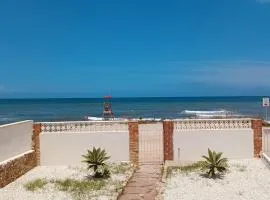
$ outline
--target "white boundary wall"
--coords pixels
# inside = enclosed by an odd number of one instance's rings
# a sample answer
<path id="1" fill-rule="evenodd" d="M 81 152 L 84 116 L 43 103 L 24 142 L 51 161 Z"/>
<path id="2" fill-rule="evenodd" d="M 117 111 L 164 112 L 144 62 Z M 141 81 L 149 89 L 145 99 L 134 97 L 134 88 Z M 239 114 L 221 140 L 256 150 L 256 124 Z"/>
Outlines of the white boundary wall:
<path id="1" fill-rule="evenodd" d="M 221 129 L 219 130 L 190 130 L 174 131 L 173 139 L 174 143 L 173 142 L 174 156 L 174 160 L 186 163 L 197 161 L 202 159 L 201 156 L 203 155 L 207 155 L 207 149 L 209 148 L 212 150 L 223 152 L 224 157 L 231 159 L 236 159 L 253 158 L 253 151 L 254 147 L 253 142 L 253 129 Z"/>
<path id="2" fill-rule="evenodd" d="M 110 161 L 114 162 L 123 161 L 129 161 L 129 134 L 128 129 L 127 131 L 109 132 L 110 131 L 102 132 L 79 132 L 49 133 L 41 133 L 40 138 L 40 153 L 41 165 L 66 165 L 75 166 L 82 165 L 82 161 L 83 159 L 82 155 L 87 153 L 87 149 L 91 149 L 94 147 L 99 148 L 104 148 L 111 157 Z"/>
<path id="3" fill-rule="evenodd" d="M 267 153 L 268 155 L 270 152 L 270 127 L 264 127 L 263 130 L 262 140 L 264 141 L 262 141 L 263 145 L 263 152 Z"/>
<path id="4" fill-rule="evenodd" d="M 1 162 L 10 158 L 26 152 L 32 149 L 32 141 L 33 125 L 33 121 L 21 121 L 23 122 L 19 122 L 3 125 L 0 126 L 0 162 Z"/>

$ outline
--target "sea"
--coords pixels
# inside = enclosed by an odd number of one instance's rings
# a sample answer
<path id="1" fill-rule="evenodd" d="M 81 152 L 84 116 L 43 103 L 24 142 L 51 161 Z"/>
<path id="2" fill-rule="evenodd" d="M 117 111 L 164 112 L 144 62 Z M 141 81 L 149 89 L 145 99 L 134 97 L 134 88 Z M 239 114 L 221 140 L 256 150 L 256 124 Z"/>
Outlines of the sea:
<path id="1" fill-rule="evenodd" d="M 241 117 L 265 117 L 265 108 L 262 107 L 262 97 L 257 96 L 255 97 L 169 97 L 147 98 L 112 98 L 111 101 L 112 109 L 116 118 L 146 118 L 163 119 L 186 118 L 211 118 L 228 116 Z M 98 119 L 102 118 L 104 98 L 45 98 L 43 99 L 0 99 L 0 124 L 4 124 L 24 120 L 34 120 L 35 122 L 64 121 L 75 121 L 89 119 Z"/>

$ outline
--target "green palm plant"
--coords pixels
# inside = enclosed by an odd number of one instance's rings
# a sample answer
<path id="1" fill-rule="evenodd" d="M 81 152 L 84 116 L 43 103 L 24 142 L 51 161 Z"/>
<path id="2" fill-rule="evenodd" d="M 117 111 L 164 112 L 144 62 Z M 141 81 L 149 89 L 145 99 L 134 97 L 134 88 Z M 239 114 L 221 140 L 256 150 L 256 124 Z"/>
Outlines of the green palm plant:
<path id="1" fill-rule="evenodd" d="M 207 175 L 209 178 L 214 178 L 216 176 L 217 172 L 219 172 L 221 173 L 226 171 L 228 166 L 227 163 L 227 158 L 221 158 L 222 156 L 222 152 L 218 152 L 212 151 L 209 149 L 208 150 L 208 156 L 202 156 L 205 160 L 205 168 L 209 169 L 208 170 Z"/>
<path id="2" fill-rule="evenodd" d="M 94 173 L 94 177 L 97 178 L 105 177 L 109 177 L 110 173 L 106 164 L 106 161 L 110 159 L 110 156 L 108 156 L 105 150 L 106 149 L 97 148 L 97 150 L 94 146 L 92 150 L 87 150 L 87 154 L 86 155 L 82 155 L 85 160 L 81 161 L 84 162 L 88 165 L 88 168 L 89 170 L 93 168 Z"/>

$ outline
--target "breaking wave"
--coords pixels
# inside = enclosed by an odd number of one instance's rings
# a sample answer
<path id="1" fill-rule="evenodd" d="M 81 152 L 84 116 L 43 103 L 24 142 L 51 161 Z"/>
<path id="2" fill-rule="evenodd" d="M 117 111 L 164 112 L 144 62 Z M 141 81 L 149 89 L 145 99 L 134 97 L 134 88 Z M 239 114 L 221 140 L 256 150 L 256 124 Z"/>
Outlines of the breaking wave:
<path id="1" fill-rule="evenodd" d="M 86 116 L 85 119 L 91 121 L 103 121 L 103 118 L 102 117 L 98 117 Z M 113 118 L 113 120 L 118 121 L 124 121 L 128 119 L 124 118 Z"/>
<path id="2" fill-rule="evenodd" d="M 203 111 L 197 110 L 198 111 L 192 110 L 184 110 L 182 113 L 183 115 L 192 117 L 205 118 L 219 118 L 236 117 L 243 117 L 243 115 L 230 111 L 229 111 L 222 109 L 220 110 Z"/>
<path id="3" fill-rule="evenodd" d="M 135 120 L 150 121 L 159 121 L 162 119 L 160 118 L 133 118 L 130 120 Z M 96 117 L 89 116 L 85 117 L 86 120 L 93 121 L 103 121 L 103 118 L 99 117 Z M 113 118 L 113 120 L 118 121 L 127 121 L 130 119 L 126 118 Z"/>

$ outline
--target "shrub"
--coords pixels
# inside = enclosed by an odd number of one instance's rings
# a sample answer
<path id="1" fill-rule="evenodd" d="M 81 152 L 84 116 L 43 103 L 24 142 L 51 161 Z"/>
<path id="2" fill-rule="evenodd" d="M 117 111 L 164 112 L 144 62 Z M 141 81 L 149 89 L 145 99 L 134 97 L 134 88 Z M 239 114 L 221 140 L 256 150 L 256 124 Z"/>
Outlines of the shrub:
<path id="1" fill-rule="evenodd" d="M 219 172 L 221 173 L 226 171 L 228 166 L 227 163 L 227 158 L 221 158 L 222 156 L 222 152 L 218 152 L 212 151 L 209 149 L 208 150 L 208 157 L 206 156 L 202 156 L 205 160 L 205 165 L 206 169 L 208 169 L 207 175 L 209 178 L 213 178 L 216 177 L 217 173 Z"/>
<path id="2" fill-rule="evenodd" d="M 102 151 L 101 148 L 97 148 L 96 150 L 95 146 L 92 150 L 88 150 L 88 154 L 82 156 L 86 159 L 81 162 L 83 162 L 87 163 L 88 167 L 88 169 L 92 169 L 93 167 L 94 173 L 94 177 L 97 178 L 106 178 L 110 176 L 110 172 L 105 162 L 108 160 L 109 160 L 110 156 L 108 156 L 104 148 Z"/>

